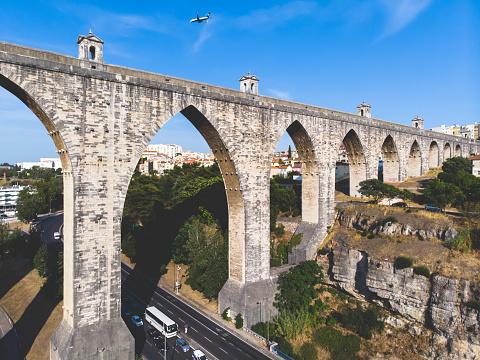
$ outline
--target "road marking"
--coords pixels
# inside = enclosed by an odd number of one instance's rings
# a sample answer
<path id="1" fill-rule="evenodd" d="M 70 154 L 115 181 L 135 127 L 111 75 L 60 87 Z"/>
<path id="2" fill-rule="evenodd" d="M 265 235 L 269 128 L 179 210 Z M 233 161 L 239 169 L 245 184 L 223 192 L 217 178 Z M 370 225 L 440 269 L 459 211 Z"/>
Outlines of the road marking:
<path id="1" fill-rule="evenodd" d="M 206 337 L 204 337 L 206 340 L 212 343 L 212 340 L 211 340 Z"/>
<path id="2" fill-rule="evenodd" d="M 167 308 L 167 312 L 168 312 L 173 315 L 173 312 L 168 309 Z"/>
<path id="3" fill-rule="evenodd" d="M 220 347 L 219 348 L 219 349 L 226 353 L 227 354 L 229 353 Z"/>
<path id="4" fill-rule="evenodd" d="M 179 320 L 183 322 L 185 321 L 181 318 L 179 317 L 178 317 Z"/>
<path id="5" fill-rule="evenodd" d="M 194 332 L 198 332 L 194 327 L 190 327 L 190 329 L 196 331 Z"/>

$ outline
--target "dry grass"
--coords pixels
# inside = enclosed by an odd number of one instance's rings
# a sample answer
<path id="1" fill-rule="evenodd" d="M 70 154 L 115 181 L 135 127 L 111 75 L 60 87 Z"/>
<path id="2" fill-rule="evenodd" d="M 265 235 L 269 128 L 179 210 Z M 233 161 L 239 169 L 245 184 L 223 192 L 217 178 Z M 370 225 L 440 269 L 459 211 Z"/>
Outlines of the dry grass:
<path id="1" fill-rule="evenodd" d="M 328 242 L 324 242 L 321 246 L 335 247 L 341 244 L 367 253 L 370 258 L 393 262 L 397 256 L 406 256 L 414 259 L 414 266 L 425 266 L 429 268 L 432 273 L 436 272 L 446 277 L 469 280 L 470 282 L 480 284 L 480 252 L 477 250 L 473 250 L 466 254 L 450 250 L 446 247 L 443 241 L 435 238 L 431 238 L 421 241 L 417 236 L 407 236 L 401 235 L 393 237 L 389 237 L 377 235 L 372 240 L 366 237 L 362 237 L 358 231 L 346 229 L 336 226 L 333 232 L 332 238 Z"/>
<path id="2" fill-rule="evenodd" d="M 52 300 L 44 294 L 41 288 L 43 281 L 38 275 L 37 271 L 33 269 L 29 262 L 20 260 L 16 262 L 10 259 L 0 261 L 0 304 L 14 321 L 23 349 L 26 353 L 26 359 L 31 360 L 44 360 L 49 359 L 49 343 L 50 339 L 63 316 L 62 306 L 63 302 L 58 303 Z"/>

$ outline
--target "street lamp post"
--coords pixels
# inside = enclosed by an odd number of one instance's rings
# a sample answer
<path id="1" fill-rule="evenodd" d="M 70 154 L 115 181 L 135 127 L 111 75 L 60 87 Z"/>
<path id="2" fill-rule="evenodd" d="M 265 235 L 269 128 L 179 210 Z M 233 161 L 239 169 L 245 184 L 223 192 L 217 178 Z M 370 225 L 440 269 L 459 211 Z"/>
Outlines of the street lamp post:
<path id="1" fill-rule="evenodd" d="M 178 296 L 179 292 L 178 290 L 179 286 L 179 273 L 181 269 L 181 268 L 178 264 L 177 269 L 177 280 L 175 286 L 176 284 L 176 293 Z"/>

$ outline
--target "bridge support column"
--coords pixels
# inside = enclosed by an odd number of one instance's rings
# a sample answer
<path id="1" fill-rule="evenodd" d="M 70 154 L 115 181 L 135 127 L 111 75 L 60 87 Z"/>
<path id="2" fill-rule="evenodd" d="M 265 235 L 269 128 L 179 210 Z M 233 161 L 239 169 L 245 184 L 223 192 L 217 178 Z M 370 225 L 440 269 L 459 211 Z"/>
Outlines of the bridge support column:
<path id="1" fill-rule="evenodd" d="M 225 309 L 230 308 L 232 320 L 239 312 L 244 320 L 244 327 L 250 327 L 259 322 L 265 322 L 272 319 L 278 314 L 278 310 L 273 305 L 274 299 L 277 292 L 277 277 L 269 279 L 261 280 L 255 282 L 243 283 L 230 279 L 226 282 L 219 294 L 218 299 L 218 312 L 223 313 Z"/>
<path id="2" fill-rule="evenodd" d="M 107 359 L 112 360 L 121 359 L 130 360 L 135 358 L 134 347 L 135 347 L 134 340 L 130 332 L 121 317 L 107 321 L 103 321 L 97 324 L 78 328 L 73 328 L 63 319 L 53 335 L 50 342 L 50 359 L 53 360 L 73 359 L 77 360 L 96 359 Z"/>

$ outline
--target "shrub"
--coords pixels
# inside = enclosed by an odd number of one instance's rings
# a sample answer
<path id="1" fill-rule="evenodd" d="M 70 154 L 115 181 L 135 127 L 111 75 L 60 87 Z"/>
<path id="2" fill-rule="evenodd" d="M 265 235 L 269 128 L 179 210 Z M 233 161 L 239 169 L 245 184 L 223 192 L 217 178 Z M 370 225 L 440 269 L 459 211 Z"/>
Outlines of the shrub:
<path id="1" fill-rule="evenodd" d="M 370 340 L 372 336 L 372 330 L 383 331 L 384 325 L 383 321 L 379 320 L 379 316 L 378 309 L 371 306 L 364 311 L 363 311 L 361 307 L 357 307 L 356 309 L 351 309 L 347 308 L 343 310 L 340 317 L 340 321 L 344 327 L 355 332 L 362 337 L 368 340 Z"/>
<path id="2" fill-rule="evenodd" d="M 325 247 L 323 247 L 323 248 L 319 250 L 319 254 L 324 255 L 328 254 L 330 251 L 331 250 Z"/>
<path id="3" fill-rule="evenodd" d="M 284 235 L 285 233 L 285 228 L 283 224 L 279 224 L 276 229 L 275 232 L 276 235 L 279 236 L 279 237 Z"/>
<path id="4" fill-rule="evenodd" d="M 414 267 L 414 270 L 413 270 L 415 274 L 421 275 L 427 278 L 430 278 L 430 270 L 425 266 L 417 266 L 419 267 Z"/>
<path id="5" fill-rule="evenodd" d="M 364 226 L 368 224 L 368 221 L 365 217 L 363 220 L 362 218 L 361 224 Z"/>
<path id="6" fill-rule="evenodd" d="M 470 300 L 466 302 L 466 306 L 476 310 L 480 310 L 480 302 L 477 300 Z"/>
<path id="7" fill-rule="evenodd" d="M 316 360 L 318 357 L 318 351 L 314 344 L 310 342 L 307 342 L 302 345 L 300 349 L 300 354 L 299 354 L 303 360 Z"/>
<path id="8" fill-rule="evenodd" d="M 352 359 L 354 354 L 360 351 L 361 339 L 355 335 L 343 336 L 341 332 L 331 327 L 320 327 L 313 335 L 314 342 L 330 351 L 332 359 L 341 360 L 348 360 Z"/>
<path id="9" fill-rule="evenodd" d="M 368 230 L 364 229 L 366 230 L 362 230 L 364 231 L 361 233 L 361 236 L 366 237 L 368 234 Z"/>
<path id="10" fill-rule="evenodd" d="M 389 223 L 394 223 L 398 222 L 396 218 L 392 216 L 390 216 L 386 218 L 382 221 L 382 225 L 386 225 L 384 224 L 391 222 Z"/>
<path id="11" fill-rule="evenodd" d="M 278 337 L 273 339 L 278 345 L 275 347 L 284 353 L 285 354 L 291 357 L 295 355 L 294 354 L 293 346 L 289 341 L 282 337 Z"/>
<path id="12" fill-rule="evenodd" d="M 458 235 L 453 239 L 449 240 L 446 244 L 447 247 L 452 250 L 456 250 L 460 251 L 464 253 L 468 253 L 470 250 L 472 243 L 472 242 L 469 229 L 460 228 L 458 232 Z"/>
<path id="13" fill-rule="evenodd" d="M 235 318 L 235 327 L 238 329 L 242 328 L 243 326 L 244 321 L 242 316 L 239 312 Z"/>
<path id="14" fill-rule="evenodd" d="M 221 316 L 224 320 L 229 321 L 231 321 L 231 319 L 232 318 L 228 317 L 228 309 L 226 309 L 222 312 Z"/>
<path id="15" fill-rule="evenodd" d="M 370 234 L 366 237 L 369 239 L 371 239 L 375 238 L 375 235 L 374 234 Z"/>
<path id="16" fill-rule="evenodd" d="M 275 335 L 276 330 L 276 326 L 274 323 L 270 322 L 260 322 L 251 326 L 251 330 L 255 332 L 261 336 L 265 338 L 268 338 L 272 339 Z"/>
<path id="17" fill-rule="evenodd" d="M 402 269 L 407 268 L 413 265 L 413 259 L 404 256 L 400 256 L 395 259 L 394 264 L 395 268 L 400 269 Z"/>

